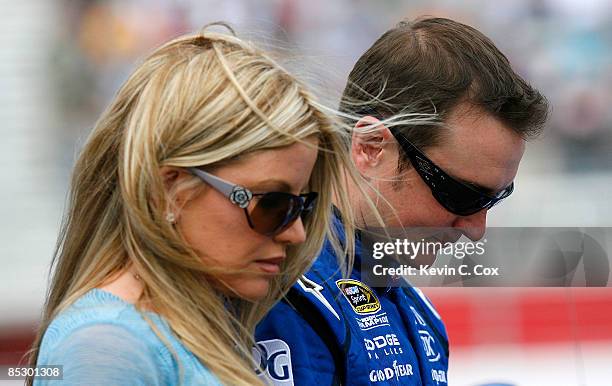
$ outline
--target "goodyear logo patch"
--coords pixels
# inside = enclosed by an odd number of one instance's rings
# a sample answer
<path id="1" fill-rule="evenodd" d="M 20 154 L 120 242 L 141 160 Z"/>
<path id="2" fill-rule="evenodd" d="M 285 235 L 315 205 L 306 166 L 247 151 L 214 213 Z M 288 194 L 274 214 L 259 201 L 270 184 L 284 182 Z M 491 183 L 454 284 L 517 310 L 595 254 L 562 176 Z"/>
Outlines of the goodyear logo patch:
<path id="1" fill-rule="evenodd" d="M 350 279 L 344 279 L 336 281 L 337 286 L 349 303 L 353 309 L 358 314 L 370 314 L 376 312 L 381 308 L 379 300 L 371 289 L 363 283 L 359 281 Z"/>

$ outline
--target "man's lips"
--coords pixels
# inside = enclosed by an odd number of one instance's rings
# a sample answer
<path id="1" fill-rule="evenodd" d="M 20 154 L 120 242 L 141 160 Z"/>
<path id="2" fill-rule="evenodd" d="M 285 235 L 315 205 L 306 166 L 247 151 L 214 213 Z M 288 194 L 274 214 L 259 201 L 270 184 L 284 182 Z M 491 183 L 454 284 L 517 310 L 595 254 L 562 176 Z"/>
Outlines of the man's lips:
<path id="1" fill-rule="evenodd" d="M 260 269 L 265 272 L 272 274 L 276 274 L 280 273 L 280 265 L 285 259 L 284 255 L 279 257 L 256 260 L 255 262 Z"/>

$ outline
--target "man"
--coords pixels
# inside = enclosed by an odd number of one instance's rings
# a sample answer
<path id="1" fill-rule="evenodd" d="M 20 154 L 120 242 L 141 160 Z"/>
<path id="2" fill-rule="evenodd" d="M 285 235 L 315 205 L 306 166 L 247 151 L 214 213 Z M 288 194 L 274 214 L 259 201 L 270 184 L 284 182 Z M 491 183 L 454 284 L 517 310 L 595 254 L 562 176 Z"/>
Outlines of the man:
<path id="1" fill-rule="evenodd" d="M 444 227 L 478 241 L 484 234 L 488 209 L 510 194 L 527 139 L 537 136 L 546 120 L 548 109 L 546 99 L 513 71 L 507 59 L 489 39 L 473 28 L 448 19 L 428 18 L 400 24 L 383 34 L 354 66 L 343 94 L 340 111 L 359 116 L 352 139 L 351 153 L 356 166 L 391 206 L 379 204 L 378 208 L 388 227 Z M 410 286 L 370 288 L 361 281 L 359 266 L 361 256 L 357 255 L 355 267 L 349 279 L 342 278 L 332 248 L 325 248 L 310 270 L 292 289 L 285 300 L 276 306 L 258 328 L 257 337 L 263 371 L 278 385 L 392 385 L 447 385 L 448 340 L 444 326 L 436 311 L 419 290 Z M 415 112 L 422 114 L 436 114 L 441 124 L 428 122 L 393 126 L 387 123 L 392 116 Z M 378 225 L 363 198 L 354 187 L 349 187 L 355 194 L 355 216 L 363 227 Z M 376 130 L 358 130 L 369 125 Z"/>

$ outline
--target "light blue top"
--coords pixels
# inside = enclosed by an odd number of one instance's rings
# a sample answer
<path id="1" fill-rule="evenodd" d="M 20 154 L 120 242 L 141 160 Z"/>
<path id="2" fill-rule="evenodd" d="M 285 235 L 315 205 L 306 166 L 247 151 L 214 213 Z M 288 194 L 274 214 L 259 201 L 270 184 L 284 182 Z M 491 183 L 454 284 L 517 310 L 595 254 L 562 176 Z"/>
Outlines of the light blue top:
<path id="1" fill-rule="evenodd" d="M 100 289 L 93 289 L 81 297 L 71 306 L 53 320 L 47 329 L 42 340 L 37 365 L 63 365 L 63 381 L 35 379 L 34 386 L 48 385 L 133 386 L 206 385 L 221 385 L 220 381 L 206 368 L 197 359 L 171 332 L 166 321 L 157 314 L 150 312 L 146 313 L 171 344 L 183 368 L 183 381 L 179 380 L 179 367 L 171 352 L 153 331 L 134 306 L 111 293 Z"/>

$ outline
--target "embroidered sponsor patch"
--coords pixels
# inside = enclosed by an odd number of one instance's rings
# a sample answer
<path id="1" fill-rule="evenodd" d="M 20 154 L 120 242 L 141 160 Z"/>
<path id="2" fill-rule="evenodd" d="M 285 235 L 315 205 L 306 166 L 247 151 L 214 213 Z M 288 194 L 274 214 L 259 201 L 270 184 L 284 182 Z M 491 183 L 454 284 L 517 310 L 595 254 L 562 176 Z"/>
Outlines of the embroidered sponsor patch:
<path id="1" fill-rule="evenodd" d="M 434 337 L 426 330 L 418 330 L 418 332 L 422 342 L 423 348 L 430 363 L 431 362 L 437 362 L 440 358 L 440 354 L 435 350 L 436 346 Z"/>
<path id="2" fill-rule="evenodd" d="M 381 382 L 385 382 L 394 379 L 398 382 L 404 383 L 400 378 L 409 377 L 414 375 L 413 370 L 412 364 L 406 363 L 402 364 L 395 360 L 394 359 L 392 366 L 381 369 L 376 370 L 372 370 L 369 375 L 369 379 L 371 383 Z"/>
<path id="3" fill-rule="evenodd" d="M 258 366 L 256 370 L 257 375 L 266 383 L 272 382 L 273 386 L 294 386 L 293 379 L 290 348 L 285 341 L 278 339 L 271 339 L 273 340 L 259 341 L 253 349 L 253 355 L 255 362 Z"/>
<path id="4" fill-rule="evenodd" d="M 374 313 L 381 309 L 381 306 L 379 300 L 371 289 L 363 283 L 359 281 L 350 279 L 344 279 L 336 281 L 336 284 L 339 289 L 351 306 L 355 313 L 362 315 Z"/>

